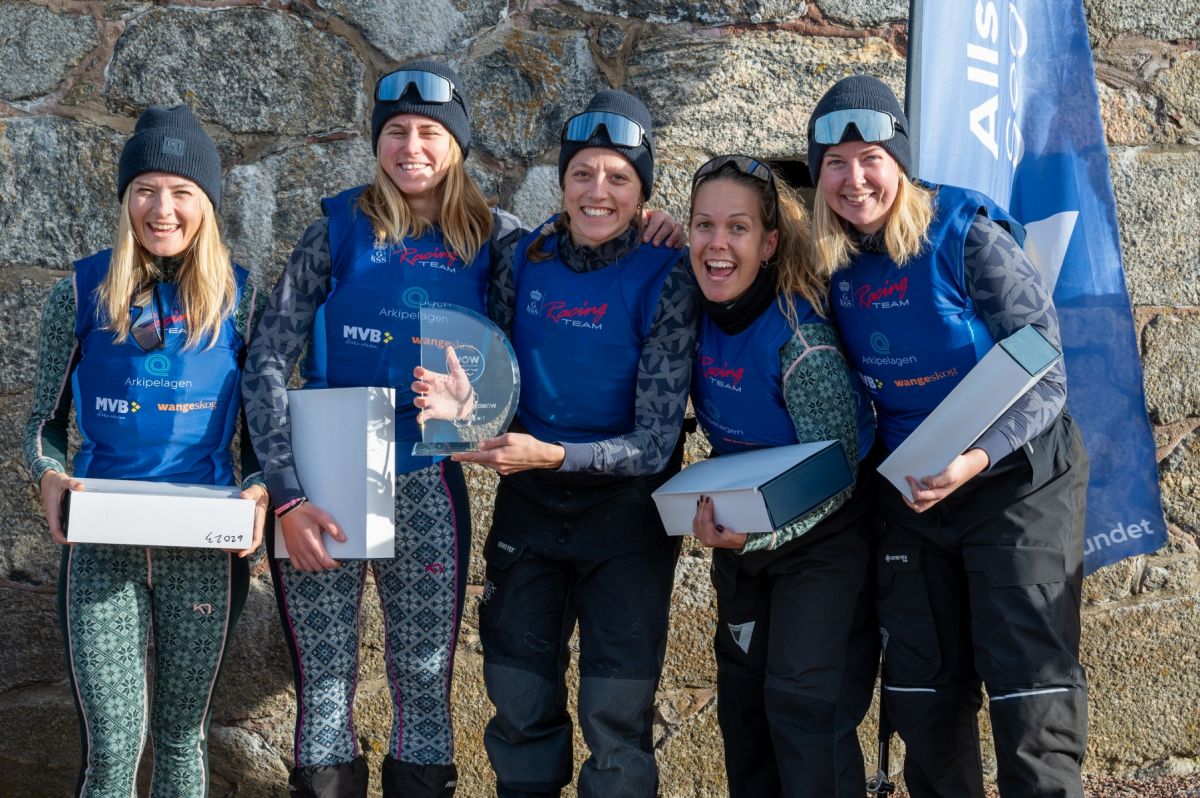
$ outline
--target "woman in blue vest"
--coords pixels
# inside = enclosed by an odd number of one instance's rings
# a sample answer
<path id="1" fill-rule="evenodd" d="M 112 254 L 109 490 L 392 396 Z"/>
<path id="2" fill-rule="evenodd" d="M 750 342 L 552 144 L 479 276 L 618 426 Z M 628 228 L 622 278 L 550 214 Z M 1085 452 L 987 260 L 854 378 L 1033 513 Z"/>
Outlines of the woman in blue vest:
<path id="1" fill-rule="evenodd" d="M 148 731 L 153 740 L 152 795 L 201 797 L 208 794 L 207 732 L 213 691 L 233 625 L 243 607 L 248 587 L 247 557 L 260 543 L 268 498 L 249 445 L 242 450 L 243 497 L 258 503 L 253 545 L 241 552 L 171 547 L 171 522 L 164 518 L 161 548 L 70 543 L 62 523 L 64 493 L 84 489 L 78 477 L 234 485 L 230 446 L 241 405 L 238 388 L 245 341 L 261 304 L 243 269 L 232 264 L 220 237 L 215 212 L 221 197 L 221 167 L 216 147 L 186 106 L 146 108 L 121 154 L 116 185 L 120 209 L 113 247 L 74 263 L 74 274 L 52 288 L 42 320 L 34 402 L 25 437 L 27 457 L 53 539 L 63 545 L 59 597 L 70 679 L 80 719 L 82 757 L 77 796 L 130 796 Z M 67 427 L 73 404 L 81 445 L 67 470 Z M 153 629 L 155 686 L 149 698 L 146 649 Z"/>
<path id="2" fill-rule="evenodd" d="M 472 136 L 463 84 L 452 68 L 431 61 L 415 61 L 381 77 L 376 84 L 371 133 L 377 159 L 374 181 L 323 201 L 324 215 L 304 231 L 279 281 L 252 344 L 243 388 L 249 425 L 291 559 L 271 561 L 285 635 L 292 650 L 298 704 L 291 790 L 303 796 L 366 796 L 368 776 L 352 717 L 357 680 L 361 596 L 368 565 L 373 571 L 383 610 L 387 672 L 394 705 L 393 724 L 382 773 L 384 796 L 449 796 L 457 784 L 450 713 L 451 670 L 465 592 L 470 535 L 469 503 L 461 466 L 445 459 L 408 455 L 420 435 L 410 387 L 419 356 L 419 313 L 427 303 L 451 303 L 484 313 L 494 264 L 524 231 L 512 216 L 491 209 L 463 166 Z M 345 540 L 336 519 L 306 499 L 294 465 L 286 392 L 292 368 L 306 347 L 305 387 L 391 386 L 397 389 L 395 558 L 335 562 L 325 549 L 324 536 Z M 379 336 L 355 336 L 363 328 L 379 330 Z"/>
<path id="3" fill-rule="evenodd" d="M 649 494 L 680 465 L 679 443 L 694 344 L 695 288 L 682 251 L 642 244 L 641 207 L 653 187 L 654 144 L 648 111 L 636 98 L 619 91 L 601 91 L 564 126 L 559 159 L 564 209 L 519 245 L 498 319 L 510 333 L 523 378 L 515 431 L 483 442 L 480 452 L 453 456 L 495 468 L 502 476 L 486 548 L 487 580 L 480 616 L 485 682 L 496 711 L 484 734 L 500 796 L 556 795 L 572 778 L 572 732 L 564 679 L 571 633 L 579 624 L 579 721 L 591 752 L 579 772 L 579 796 L 654 796 L 658 779 L 652 742 L 653 699 L 663 663 L 670 598 L 678 543 L 666 537 Z"/>
<path id="4" fill-rule="evenodd" d="M 692 532 L 703 545 L 714 547 L 712 573 L 719 608 L 715 644 L 718 679 L 718 719 L 724 743 L 728 787 L 731 797 L 816 796 L 859 798 L 865 794 L 864 763 L 856 731 L 869 706 L 877 667 L 878 645 L 872 603 L 869 466 L 862 467 L 866 478 L 780 530 L 749 534 L 715 524 L 712 498 L 701 497 Z M 834 328 L 826 317 L 826 285 L 811 267 L 809 222 L 796 194 L 761 161 L 742 155 L 725 155 L 706 162 L 693 177 L 689 228 L 691 265 L 703 296 L 691 397 L 697 417 L 717 456 L 760 448 L 828 440 L 838 440 L 854 472 L 874 444 L 874 422 L 868 400 L 858 395 Z"/>
<path id="5" fill-rule="evenodd" d="M 886 712 L 906 743 L 905 783 L 914 798 L 983 796 L 977 722 L 981 680 L 987 690 L 1002 796 L 1082 796 L 1080 766 L 1086 743 L 1086 682 L 1078 657 L 1083 527 L 1088 460 L 1075 425 L 1065 410 L 1065 374 L 1060 361 L 941 473 L 908 475 L 908 496 L 885 483 L 878 498 L 884 527 L 877 551 L 878 603 L 884 650 L 884 700 Z M 1059 330 L 1050 290 L 1020 248 L 1021 229 L 987 197 L 961 188 L 916 183 L 911 177 L 907 121 L 892 91 L 875 78 L 853 75 L 835 84 L 817 104 L 809 121 L 809 167 L 818 188 L 814 213 L 814 245 L 819 267 L 832 276 L 832 305 L 848 352 L 875 404 L 882 448 L 889 452 L 902 442 L 994 344 L 1027 324 L 1058 346 Z"/>

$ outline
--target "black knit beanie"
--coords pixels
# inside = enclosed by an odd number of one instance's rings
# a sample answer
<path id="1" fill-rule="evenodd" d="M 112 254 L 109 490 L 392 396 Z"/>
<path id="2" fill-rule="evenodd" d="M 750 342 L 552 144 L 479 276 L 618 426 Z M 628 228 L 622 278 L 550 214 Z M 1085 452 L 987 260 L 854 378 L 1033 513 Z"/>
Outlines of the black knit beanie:
<path id="1" fill-rule="evenodd" d="M 649 199 L 653 186 L 655 149 L 649 112 L 640 100 L 625 92 L 616 90 L 604 90 L 594 94 L 583 113 L 594 112 L 608 112 L 617 114 L 638 123 L 645 130 L 646 144 L 633 147 L 627 147 L 612 144 L 605 131 L 597 130 L 595 134 L 585 142 L 561 141 L 559 156 L 560 187 L 564 185 L 567 167 L 572 157 L 581 150 L 590 147 L 599 147 L 613 150 L 629 160 L 641 180 L 643 197 Z"/>
<path id="2" fill-rule="evenodd" d="M 890 113 L 897 121 L 895 133 L 891 139 L 877 143 L 896 160 L 906 175 L 911 175 L 911 148 L 908 136 L 908 121 L 900 104 L 892 90 L 877 78 L 865 75 L 852 75 L 837 82 L 827 91 L 814 108 L 808 123 L 808 166 L 814 185 L 818 184 L 821 163 L 827 146 L 813 141 L 813 122 L 829 112 L 852 109 L 866 109 Z M 841 141 L 862 140 L 856 128 L 848 128 Z"/>
<path id="3" fill-rule="evenodd" d="M 145 109 L 136 122 L 134 133 L 124 146 L 118 163 L 117 186 L 118 199 L 123 198 L 127 186 L 136 176 L 149 172 L 163 172 L 182 176 L 196 183 L 210 199 L 215 209 L 220 207 L 222 183 L 221 163 L 217 148 L 186 104 L 173 106 L 151 106 Z"/>
<path id="4" fill-rule="evenodd" d="M 454 87 L 450 102 L 442 103 L 424 102 L 414 86 L 410 85 L 400 99 L 393 101 L 376 101 L 372 111 L 372 150 L 377 152 L 378 140 L 382 129 L 388 120 L 397 115 L 409 113 L 425 116 L 442 124 L 456 140 L 465 159 L 468 153 L 471 141 L 470 116 L 463 85 L 454 69 L 441 63 L 430 60 L 417 60 L 400 65 L 394 71 L 407 70 L 428 72 L 447 79 Z"/>

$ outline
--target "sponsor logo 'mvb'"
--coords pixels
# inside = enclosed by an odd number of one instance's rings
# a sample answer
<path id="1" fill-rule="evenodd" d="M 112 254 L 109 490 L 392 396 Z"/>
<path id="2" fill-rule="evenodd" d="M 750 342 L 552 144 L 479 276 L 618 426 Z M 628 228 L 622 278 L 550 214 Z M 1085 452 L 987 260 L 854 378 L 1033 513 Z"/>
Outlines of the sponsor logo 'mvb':
<path id="1" fill-rule="evenodd" d="M 386 344 L 392 341 L 393 337 L 389 331 L 376 328 L 371 328 L 352 325 L 343 325 L 343 337 L 346 342 L 355 345 Z"/>

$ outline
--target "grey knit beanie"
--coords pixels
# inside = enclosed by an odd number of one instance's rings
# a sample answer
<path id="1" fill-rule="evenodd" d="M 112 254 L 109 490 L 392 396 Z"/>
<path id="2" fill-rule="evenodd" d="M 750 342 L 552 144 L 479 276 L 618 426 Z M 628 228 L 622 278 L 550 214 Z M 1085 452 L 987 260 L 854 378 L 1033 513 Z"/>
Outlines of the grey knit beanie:
<path id="1" fill-rule="evenodd" d="M 908 136 L 908 121 L 900 104 L 892 90 L 884 83 L 875 77 L 864 75 L 852 75 L 838 81 L 823 96 L 814 108 L 808 123 L 808 166 L 814 185 L 818 184 L 822 160 L 827 146 L 813 140 L 814 121 L 833 111 L 856 109 L 866 109 L 884 112 L 893 116 L 897 122 L 895 132 L 891 140 L 876 142 L 896 160 L 906 175 L 911 175 L 911 148 Z M 862 140 L 861 134 L 853 126 L 848 126 L 841 141 Z"/>
<path id="2" fill-rule="evenodd" d="M 117 173 L 117 197 L 123 198 L 127 186 L 136 176 L 149 172 L 163 172 L 182 176 L 196 183 L 209 198 L 216 210 L 221 206 L 222 173 L 219 154 L 215 145 L 186 104 L 173 106 L 151 106 L 145 109 L 137 120 L 134 133 L 126 143 L 120 155 Z"/>

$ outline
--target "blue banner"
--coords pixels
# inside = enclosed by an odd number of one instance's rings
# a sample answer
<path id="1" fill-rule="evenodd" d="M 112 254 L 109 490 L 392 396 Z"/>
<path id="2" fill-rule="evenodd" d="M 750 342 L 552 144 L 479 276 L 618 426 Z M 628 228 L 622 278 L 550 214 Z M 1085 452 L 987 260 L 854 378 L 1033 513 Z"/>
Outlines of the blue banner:
<path id="1" fill-rule="evenodd" d="M 1026 251 L 1051 286 L 1060 321 L 1068 379 L 1068 406 L 1080 425 L 1091 462 L 1085 549 L 1086 573 L 1129 556 L 1155 551 L 1166 542 L 1153 439 L 1145 408 L 1142 375 L 1120 254 L 1118 228 L 1082 0 L 912 0 L 907 101 L 918 176 L 931 181 L 973 188 L 988 194 L 1026 226 Z"/>

